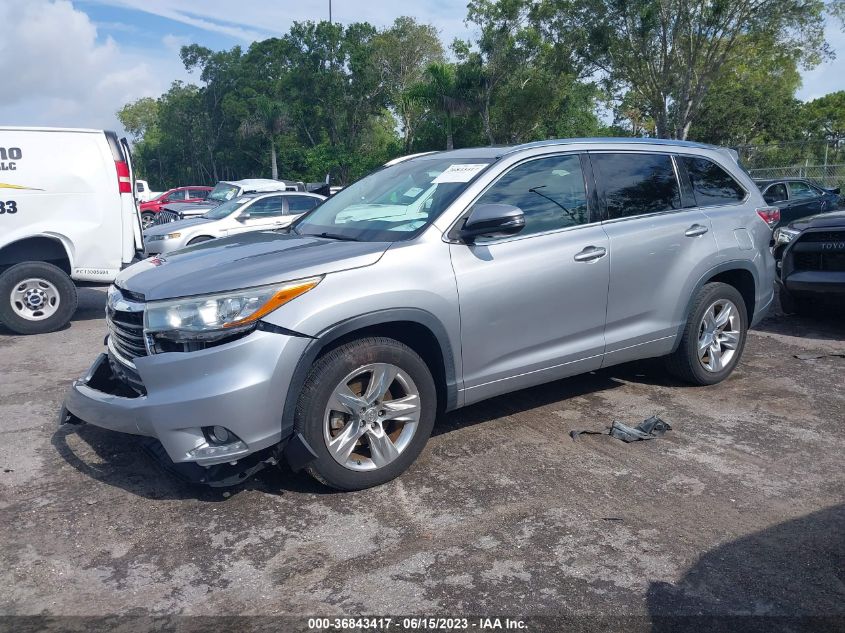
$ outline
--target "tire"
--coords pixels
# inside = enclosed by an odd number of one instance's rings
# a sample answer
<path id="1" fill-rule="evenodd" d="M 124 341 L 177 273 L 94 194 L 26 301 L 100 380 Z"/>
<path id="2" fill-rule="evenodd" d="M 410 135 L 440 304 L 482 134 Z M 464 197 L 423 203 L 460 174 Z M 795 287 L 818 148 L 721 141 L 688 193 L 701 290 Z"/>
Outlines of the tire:
<path id="1" fill-rule="evenodd" d="M 669 372 L 686 382 L 697 385 L 711 385 L 721 382 L 730 375 L 741 357 L 747 337 L 748 319 L 744 301 L 740 293 L 731 285 L 715 282 L 704 285 L 696 296 L 687 319 L 678 348 L 665 360 Z M 731 308 L 726 317 L 722 317 L 722 312 L 729 304 Z M 711 342 L 699 352 L 699 343 Z M 721 318 L 728 318 L 727 322 L 719 328 Z M 704 319 L 708 312 L 711 318 L 705 324 Z"/>
<path id="2" fill-rule="evenodd" d="M 142 225 L 142 229 L 145 230 L 153 226 L 155 220 L 156 214 L 152 212 L 146 211 L 141 213 Z"/>
<path id="3" fill-rule="evenodd" d="M 189 246 L 212 240 L 213 238 L 209 236 L 198 236 L 188 241 L 187 246 Z"/>
<path id="4" fill-rule="evenodd" d="M 300 395 L 294 415 L 294 429 L 302 434 L 318 457 L 307 466 L 308 473 L 325 485 L 341 490 L 358 490 L 382 484 L 393 479 L 405 471 L 421 453 L 432 431 L 437 411 L 437 398 L 435 385 L 427 365 L 411 348 L 390 338 L 374 337 L 361 339 L 342 345 L 319 358 L 310 371 Z M 345 385 L 354 398 L 341 401 L 334 394 Z M 387 389 L 369 389 L 378 384 L 374 379 L 384 373 Z M 415 414 L 409 407 L 415 402 L 418 406 Z M 388 450 L 387 441 L 395 452 Z M 397 373 L 391 378 L 394 369 Z"/>
<path id="5" fill-rule="evenodd" d="M 63 327 L 68 323 L 76 310 L 78 301 L 76 287 L 68 275 L 58 267 L 45 262 L 25 262 L 12 266 L 0 275 L 0 323 L 19 334 L 38 334 L 54 331 Z"/>

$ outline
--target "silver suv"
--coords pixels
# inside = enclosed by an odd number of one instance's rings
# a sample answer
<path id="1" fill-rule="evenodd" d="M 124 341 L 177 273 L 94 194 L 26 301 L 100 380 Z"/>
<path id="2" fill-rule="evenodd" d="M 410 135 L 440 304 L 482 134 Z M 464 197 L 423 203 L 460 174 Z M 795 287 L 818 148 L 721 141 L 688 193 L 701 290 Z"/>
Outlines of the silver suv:
<path id="1" fill-rule="evenodd" d="M 749 327 L 763 317 L 773 298 L 775 264 L 768 248 L 776 215 L 728 150 L 691 143 L 628 139 L 586 139 L 460 150 L 416 156 L 377 171 L 335 195 L 282 232 L 264 231 L 211 241 L 135 264 L 120 275 L 107 297 L 108 350 L 68 392 L 65 419 L 150 437 L 158 453 L 190 479 L 227 486 L 283 459 L 334 488 L 350 490 L 381 484 L 404 472 L 422 451 L 438 414 L 508 392 L 635 359 L 665 356 L 669 370 L 691 384 L 710 385 L 725 380 L 740 360 Z"/>

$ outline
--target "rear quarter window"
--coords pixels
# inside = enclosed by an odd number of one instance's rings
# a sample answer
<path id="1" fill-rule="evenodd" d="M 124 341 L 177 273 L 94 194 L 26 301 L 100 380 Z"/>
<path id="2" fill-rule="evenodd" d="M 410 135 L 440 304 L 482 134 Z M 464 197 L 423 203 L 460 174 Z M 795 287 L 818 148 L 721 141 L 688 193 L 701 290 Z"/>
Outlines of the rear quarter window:
<path id="1" fill-rule="evenodd" d="M 724 169 L 707 158 L 683 156 L 679 158 L 685 167 L 695 196 L 697 206 L 701 207 L 734 204 L 744 201 L 747 191 Z"/>

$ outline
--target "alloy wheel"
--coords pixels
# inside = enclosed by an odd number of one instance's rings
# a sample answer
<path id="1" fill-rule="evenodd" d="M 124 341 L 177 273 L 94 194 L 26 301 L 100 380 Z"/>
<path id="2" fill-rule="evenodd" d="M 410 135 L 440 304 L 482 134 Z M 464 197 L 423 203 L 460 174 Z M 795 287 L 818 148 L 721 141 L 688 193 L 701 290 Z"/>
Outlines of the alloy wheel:
<path id="1" fill-rule="evenodd" d="M 347 375 L 334 389 L 325 410 L 323 426 L 323 435 L 329 452 L 338 463 L 351 470 L 366 471 L 381 468 L 393 462 L 409 445 L 416 431 L 420 419 L 421 405 L 419 390 L 407 372 L 390 363 L 375 363 L 360 367 Z"/>
<path id="2" fill-rule="evenodd" d="M 740 343 L 741 333 L 741 321 L 739 312 L 734 303 L 726 299 L 719 299 L 709 306 L 704 313 L 699 327 L 698 346 L 698 358 L 705 370 L 715 373 L 721 371 L 730 364 Z"/>

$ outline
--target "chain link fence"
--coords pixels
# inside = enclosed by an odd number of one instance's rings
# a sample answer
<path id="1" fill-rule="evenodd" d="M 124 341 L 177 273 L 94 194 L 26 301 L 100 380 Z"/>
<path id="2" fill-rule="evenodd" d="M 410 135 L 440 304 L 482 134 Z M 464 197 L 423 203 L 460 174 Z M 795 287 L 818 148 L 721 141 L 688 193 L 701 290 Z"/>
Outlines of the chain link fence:
<path id="1" fill-rule="evenodd" d="M 821 140 L 809 140 L 805 141 L 759 145 L 746 145 L 736 147 L 742 164 L 754 179 L 772 179 L 794 177 L 811 179 L 826 187 L 835 187 L 845 185 L 845 145 Z"/>

